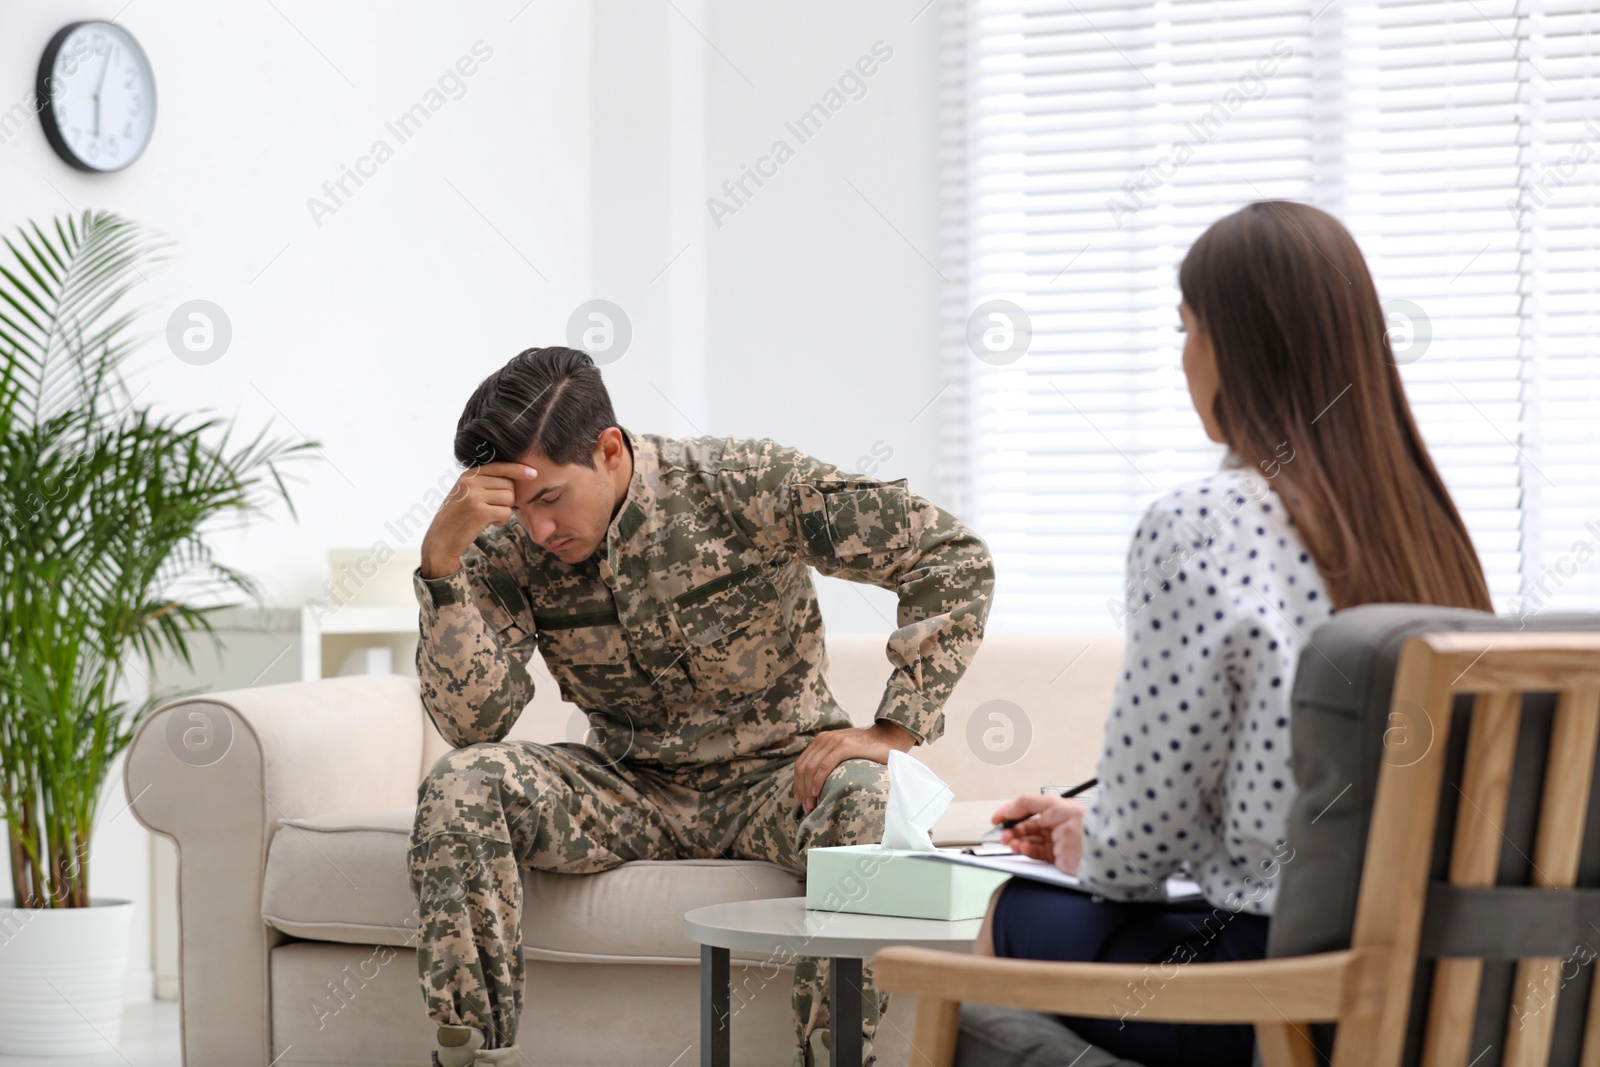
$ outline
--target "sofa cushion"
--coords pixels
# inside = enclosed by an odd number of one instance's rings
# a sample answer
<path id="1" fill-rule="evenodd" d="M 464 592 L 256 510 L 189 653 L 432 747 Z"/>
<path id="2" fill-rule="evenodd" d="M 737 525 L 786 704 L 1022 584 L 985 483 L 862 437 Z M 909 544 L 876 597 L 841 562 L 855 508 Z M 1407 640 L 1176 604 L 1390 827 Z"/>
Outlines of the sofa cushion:
<path id="1" fill-rule="evenodd" d="M 524 955 L 547 960 L 696 962 L 699 949 L 682 934 L 682 916 L 696 907 L 729 901 L 804 895 L 804 879 L 770 862 L 703 859 L 672 861 L 636 861 L 593 875 L 567 875 L 524 869 Z M 280 820 L 270 848 L 263 887 L 262 916 L 268 925 L 299 939 L 400 946 L 414 944 L 418 928 L 417 903 L 410 887 L 405 861 L 415 809 L 397 809 Z M 998 801 L 955 803 L 935 827 L 935 840 L 943 845 L 976 841 Z"/>
<path id="2" fill-rule="evenodd" d="M 682 914 L 696 907 L 733 900 L 802 895 L 804 881 L 776 865 L 754 860 L 630 861 L 613 870 L 590 875 L 565 875 L 524 869 L 523 931 L 525 956 L 552 960 L 698 962 L 698 948 L 682 935 Z M 415 810 L 346 813 L 280 821 L 269 851 L 263 890 L 262 919 L 281 932 L 304 939 L 402 946 L 414 944 L 418 929 L 418 906 L 409 884 L 405 861 Z"/>
<path id="3" fill-rule="evenodd" d="M 634 861 L 608 872 L 579 876 L 525 870 L 524 940 L 528 955 L 545 960 L 698 962 L 700 949 L 683 933 L 683 915 L 696 908 L 726 901 L 803 895 L 804 880 L 772 863 L 757 861 L 701 859 L 673 861 Z"/>

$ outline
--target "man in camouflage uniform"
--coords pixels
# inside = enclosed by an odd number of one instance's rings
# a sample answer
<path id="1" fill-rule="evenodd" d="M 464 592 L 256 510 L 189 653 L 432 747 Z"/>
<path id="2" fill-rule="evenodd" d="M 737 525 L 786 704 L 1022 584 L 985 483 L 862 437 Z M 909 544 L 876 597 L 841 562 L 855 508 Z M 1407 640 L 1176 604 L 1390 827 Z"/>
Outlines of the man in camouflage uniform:
<path id="1" fill-rule="evenodd" d="M 422 782 L 407 863 L 420 914 L 419 974 L 429 1014 L 440 1026 L 436 1066 L 520 1062 L 514 1043 L 523 989 L 520 868 L 591 874 L 634 860 L 733 858 L 766 860 L 803 874 L 807 848 L 880 841 L 885 801 L 887 752 L 936 739 L 943 731 L 943 705 L 981 640 L 994 578 L 985 543 L 955 518 L 895 482 L 859 477 L 766 439 L 666 438 L 619 428 L 593 362 L 571 348 L 525 351 L 478 387 L 459 423 L 455 452 L 467 469 L 430 529 L 413 583 L 422 610 L 417 663 L 424 706 L 453 750 L 436 762 Z M 891 673 L 872 728 L 856 729 L 828 689 L 822 623 L 810 575 L 812 569 L 898 592 L 898 626 L 886 642 Z M 592 745 L 502 741 L 534 694 L 525 663 L 537 649 L 567 699 L 589 715 Z M 811 1031 L 827 1024 L 826 961 L 801 958 L 793 982 L 797 1064 L 809 1064 Z M 873 991 L 868 967 L 862 1031 L 867 1051 L 888 995 Z"/>

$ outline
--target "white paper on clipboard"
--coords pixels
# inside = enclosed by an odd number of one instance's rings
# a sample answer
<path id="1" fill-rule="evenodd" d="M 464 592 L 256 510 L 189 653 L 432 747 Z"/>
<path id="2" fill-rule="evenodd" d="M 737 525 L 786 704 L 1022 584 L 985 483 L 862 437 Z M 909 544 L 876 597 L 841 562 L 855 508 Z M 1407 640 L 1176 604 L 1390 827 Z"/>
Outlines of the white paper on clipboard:
<path id="1" fill-rule="evenodd" d="M 917 858 L 949 862 L 982 868 L 1087 893 L 1093 892 L 1084 887 L 1076 876 L 1064 873 L 1050 863 L 1015 853 L 1007 855 L 977 856 L 956 851 L 937 850 L 917 854 Z M 1201 888 L 1194 880 L 1173 875 L 1166 880 L 1165 887 L 1168 902 L 1174 902 L 1204 898 Z"/>

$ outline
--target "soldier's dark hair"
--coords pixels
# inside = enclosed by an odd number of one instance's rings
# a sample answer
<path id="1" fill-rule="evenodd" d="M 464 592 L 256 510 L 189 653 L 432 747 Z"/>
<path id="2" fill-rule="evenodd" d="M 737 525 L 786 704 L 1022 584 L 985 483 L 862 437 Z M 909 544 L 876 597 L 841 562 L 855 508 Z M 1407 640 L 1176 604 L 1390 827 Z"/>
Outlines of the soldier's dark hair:
<path id="1" fill-rule="evenodd" d="M 482 382 L 471 395 L 460 418 L 453 445 L 456 461 L 466 466 L 519 459 L 534 450 L 559 465 L 579 464 L 594 468 L 593 453 L 598 437 L 605 429 L 616 424 L 612 404 L 597 367 L 586 353 L 565 346 L 525 349 Z"/>

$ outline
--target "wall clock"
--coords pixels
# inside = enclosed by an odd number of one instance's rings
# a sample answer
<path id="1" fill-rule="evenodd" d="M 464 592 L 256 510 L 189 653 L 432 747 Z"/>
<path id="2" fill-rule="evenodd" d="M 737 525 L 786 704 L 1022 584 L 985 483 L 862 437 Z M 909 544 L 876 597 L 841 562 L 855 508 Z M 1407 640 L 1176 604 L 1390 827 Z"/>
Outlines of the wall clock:
<path id="1" fill-rule="evenodd" d="M 124 169 L 140 156 L 152 136 L 155 110 L 155 87 L 150 63 L 135 39 L 124 28 L 107 21 L 86 21 L 67 24 L 52 37 L 41 58 L 36 82 L 42 127 L 52 147 L 63 160 L 82 171 L 109 172 Z"/>

